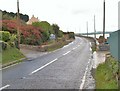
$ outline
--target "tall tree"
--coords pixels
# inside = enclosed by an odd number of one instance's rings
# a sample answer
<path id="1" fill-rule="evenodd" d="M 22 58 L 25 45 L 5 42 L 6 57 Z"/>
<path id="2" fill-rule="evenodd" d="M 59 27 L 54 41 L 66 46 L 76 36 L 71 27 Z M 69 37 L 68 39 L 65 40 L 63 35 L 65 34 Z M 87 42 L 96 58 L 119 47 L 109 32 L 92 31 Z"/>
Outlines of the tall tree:
<path id="1" fill-rule="evenodd" d="M 34 22 L 32 25 L 34 26 L 41 27 L 43 30 L 48 32 L 49 34 L 53 34 L 54 32 L 51 25 L 46 21 L 43 21 L 39 22 Z"/>
<path id="2" fill-rule="evenodd" d="M 13 20 L 15 16 L 16 18 L 17 14 L 18 13 L 9 12 L 0 10 L 2 13 L 2 19 L 5 20 Z M 20 12 L 20 19 L 26 22 L 29 20 L 29 16 L 25 14 L 21 14 Z"/>
<path id="3" fill-rule="evenodd" d="M 58 40 L 59 30 L 59 26 L 57 24 L 53 24 L 52 27 L 56 37 L 56 40 Z"/>

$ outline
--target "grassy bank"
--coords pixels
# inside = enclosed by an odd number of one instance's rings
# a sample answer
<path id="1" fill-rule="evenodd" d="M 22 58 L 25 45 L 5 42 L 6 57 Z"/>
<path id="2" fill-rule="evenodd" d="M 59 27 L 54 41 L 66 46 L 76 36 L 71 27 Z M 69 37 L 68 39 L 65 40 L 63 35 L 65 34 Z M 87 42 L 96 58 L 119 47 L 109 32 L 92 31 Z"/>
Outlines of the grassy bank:
<path id="1" fill-rule="evenodd" d="M 95 75 L 96 85 L 96 89 L 118 89 L 118 60 L 117 62 L 114 58 L 110 57 L 105 61 L 107 62 L 104 63 L 99 65 L 97 69 L 96 70 Z"/>
<path id="2" fill-rule="evenodd" d="M 53 51 L 57 49 L 61 48 L 71 42 L 72 42 L 72 40 L 70 41 L 64 41 L 54 42 L 53 45 L 47 47 L 46 50 L 47 51 Z"/>
<path id="3" fill-rule="evenodd" d="M 12 62 L 16 60 L 18 60 L 25 57 L 24 56 L 17 48 L 10 47 L 9 46 L 6 50 L 2 51 L 2 64 L 6 64 Z"/>

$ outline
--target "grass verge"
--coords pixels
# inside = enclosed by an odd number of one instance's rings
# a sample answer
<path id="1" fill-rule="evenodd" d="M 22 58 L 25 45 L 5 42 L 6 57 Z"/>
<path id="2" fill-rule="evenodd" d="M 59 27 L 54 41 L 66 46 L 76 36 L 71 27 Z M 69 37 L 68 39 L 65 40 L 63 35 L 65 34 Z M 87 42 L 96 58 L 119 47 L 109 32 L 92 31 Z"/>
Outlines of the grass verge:
<path id="1" fill-rule="evenodd" d="M 63 47 L 64 46 L 70 43 L 71 42 L 73 41 L 59 41 L 61 42 L 56 42 L 52 45 L 47 47 L 46 50 L 47 51 L 49 52 L 52 51 L 56 50 Z"/>
<path id="2" fill-rule="evenodd" d="M 6 64 L 10 63 L 16 60 L 18 60 L 25 57 L 17 48 L 10 47 L 9 46 L 6 50 L 2 51 L 2 63 L 3 65 Z"/>
<path id="3" fill-rule="evenodd" d="M 96 51 L 96 46 L 95 45 L 90 48 L 92 48 L 92 52 Z"/>
<path id="4" fill-rule="evenodd" d="M 119 75 L 118 68 L 118 63 L 119 65 L 118 60 L 117 62 L 114 58 L 110 57 L 106 59 L 108 60 L 105 61 L 105 63 L 99 65 L 96 70 L 95 75 L 96 85 L 96 89 L 118 89 L 118 76 L 119 78 L 118 73 Z"/>

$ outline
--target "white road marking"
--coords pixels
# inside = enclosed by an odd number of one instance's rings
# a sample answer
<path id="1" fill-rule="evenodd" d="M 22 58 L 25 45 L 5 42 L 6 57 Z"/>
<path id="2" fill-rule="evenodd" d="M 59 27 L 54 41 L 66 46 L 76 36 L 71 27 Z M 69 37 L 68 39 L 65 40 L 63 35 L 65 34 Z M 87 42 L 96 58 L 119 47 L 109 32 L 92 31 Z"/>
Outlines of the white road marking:
<path id="1" fill-rule="evenodd" d="M 91 42 L 89 42 L 89 43 L 91 47 Z"/>
<path id="2" fill-rule="evenodd" d="M 63 48 L 67 47 L 68 46 L 70 45 L 65 45 Z"/>
<path id="3" fill-rule="evenodd" d="M 80 46 L 79 44 L 78 47 Z"/>
<path id="4" fill-rule="evenodd" d="M 82 90 L 85 83 L 86 76 L 88 67 L 88 66 L 87 64 L 86 70 L 82 79 L 82 84 L 81 82 L 80 89 Z"/>
<path id="5" fill-rule="evenodd" d="M 75 49 L 74 47 L 73 50 Z"/>
<path id="6" fill-rule="evenodd" d="M 23 77 L 24 80 L 26 77 Z"/>
<path id="7" fill-rule="evenodd" d="M 0 91 L 10 86 L 11 85 L 7 85 L 2 87 L 1 86 Z"/>
<path id="8" fill-rule="evenodd" d="M 66 55 L 72 51 L 69 51 L 65 53 L 62 55 Z"/>
<path id="9" fill-rule="evenodd" d="M 41 70 L 47 66 L 58 60 L 57 58 L 52 61 L 48 63 L 37 69 L 30 73 L 29 75 L 31 75 Z"/>
<path id="10" fill-rule="evenodd" d="M 91 53 L 92 51 L 92 49 L 90 48 Z"/>
<path id="11" fill-rule="evenodd" d="M 82 79 L 82 82 L 79 89 L 82 90 L 84 86 L 85 82 L 86 76 L 88 70 L 88 66 L 90 62 L 90 59 L 89 61 L 85 71 L 84 75 Z"/>
<path id="12" fill-rule="evenodd" d="M 76 47 L 74 48 L 72 49 L 74 50 L 78 48 Z"/>

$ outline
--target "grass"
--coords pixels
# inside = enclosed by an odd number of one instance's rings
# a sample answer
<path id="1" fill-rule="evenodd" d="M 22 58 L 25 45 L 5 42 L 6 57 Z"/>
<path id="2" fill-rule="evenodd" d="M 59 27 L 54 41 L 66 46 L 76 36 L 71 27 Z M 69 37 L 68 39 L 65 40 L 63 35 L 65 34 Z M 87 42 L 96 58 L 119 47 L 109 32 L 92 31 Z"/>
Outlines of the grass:
<path id="1" fill-rule="evenodd" d="M 53 51 L 57 49 L 61 48 L 69 43 L 70 42 L 62 41 L 60 42 L 55 42 L 51 47 L 50 45 L 47 49 L 48 53 L 49 51 Z"/>
<path id="2" fill-rule="evenodd" d="M 117 62 L 114 58 L 110 57 L 105 61 L 107 62 L 104 63 L 99 65 L 96 70 L 95 75 L 96 85 L 96 89 L 118 89 L 118 78 L 117 80 L 118 76 L 118 60 Z"/>
<path id="3" fill-rule="evenodd" d="M 10 47 L 9 46 L 6 50 L 2 51 L 2 64 L 6 64 L 12 62 L 16 60 L 18 60 L 25 57 L 17 48 Z"/>
<path id="4" fill-rule="evenodd" d="M 92 48 L 92 52 L 96 51 L 96 46 L 95 45 L 90 48 Z"/>

